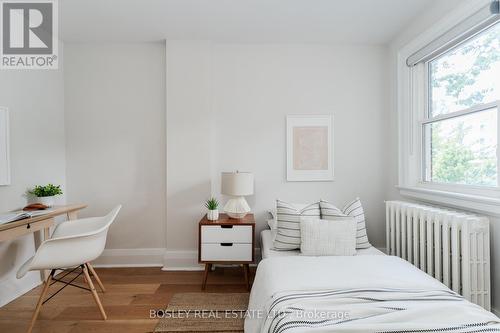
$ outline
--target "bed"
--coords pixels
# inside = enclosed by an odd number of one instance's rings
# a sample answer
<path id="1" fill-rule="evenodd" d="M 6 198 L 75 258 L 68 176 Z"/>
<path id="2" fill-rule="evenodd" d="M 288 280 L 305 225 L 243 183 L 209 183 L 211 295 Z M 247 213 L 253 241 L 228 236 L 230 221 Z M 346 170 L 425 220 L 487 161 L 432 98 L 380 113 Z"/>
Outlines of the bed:
<path id="1" fill-rule="evenodd" d="M 253 333 L 260 332 L 378 332 L 500 332 L 500 320 L 494 315 L 478 306 L 467 301 L 435 279 L 398 257 L 384 255 L 374 248 L 360 251 L 354 256 L 332 256 L 316 257 L 300 256 L 298 251 L 274 251 L 269 246 L 272 236 L 271 231 L 267 230 L 261 234 L 263 259 L 259 264 L 250 297 L 249 306 L 245 323 L 245 332 Z"/>

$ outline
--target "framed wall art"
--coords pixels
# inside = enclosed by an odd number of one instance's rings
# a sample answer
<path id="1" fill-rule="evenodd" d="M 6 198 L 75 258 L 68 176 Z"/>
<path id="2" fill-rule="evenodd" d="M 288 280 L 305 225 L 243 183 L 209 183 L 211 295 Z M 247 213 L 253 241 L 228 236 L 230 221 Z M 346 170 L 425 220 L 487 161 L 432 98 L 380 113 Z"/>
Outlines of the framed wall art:
<path id="1" fill-rule="evenodd" d="M 333 159 L 333 115 L 289 115 L 286 120 L 287 128 L 287 181 L 333 181 L 334 176 Z"/>

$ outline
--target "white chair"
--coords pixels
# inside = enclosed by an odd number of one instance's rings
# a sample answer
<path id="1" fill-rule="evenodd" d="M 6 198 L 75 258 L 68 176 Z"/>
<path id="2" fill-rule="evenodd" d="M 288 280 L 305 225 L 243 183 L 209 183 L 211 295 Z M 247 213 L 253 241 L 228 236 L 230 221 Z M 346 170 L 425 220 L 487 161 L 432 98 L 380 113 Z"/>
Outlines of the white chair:
<path id="1" fill-rule="evenodd" d="M 69 282 L 66 282 L 54 277 L 55 272 L 60 269 L 75 268 L 69 272 L 73 272 L 79 268 L 82 270 L 77 276 L 84 274 L 84 279 L 90 288 L 84 288 L 91 292 L 104 320 L 108 319 L 93 284 L 89 271 L 94 277 L 101 288 L 104 292 L 104 287 L 101 282 L 90 263 L 101 255 L 105 246 L 107 233 L 110 225 L 115 219 L 121 208 L 120 204 L 105 216 L 67 221 L 58 225 L 54 231 L 51 238 L 42 242 L 35 255 L 23 264 L 17 273 L 17 278 L 21 278 L 28 272 L 34 270 L 51 270 L 50 274 L 47 278 L 37 304 L 28 332 L 31 332 L 33 328 L 42 305 L 60 291 L 68 285 L 78 286 L 73 284 L 74 279 Z M 51 284 L 62 281 L 65 285 L 45 301 L 44 298 Z"/>

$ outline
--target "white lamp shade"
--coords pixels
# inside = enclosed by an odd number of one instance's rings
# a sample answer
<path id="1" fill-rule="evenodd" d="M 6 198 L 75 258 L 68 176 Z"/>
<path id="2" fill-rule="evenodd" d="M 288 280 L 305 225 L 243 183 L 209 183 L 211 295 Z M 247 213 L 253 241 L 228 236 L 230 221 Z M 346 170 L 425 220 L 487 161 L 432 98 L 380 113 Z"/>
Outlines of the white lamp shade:
<path id="1" fill-rule="evenodd" d="M 254 178 L 252 173 L 246 172 L 223 172 L 221 176 L 221 192 L 223 195 L 238 196 L 245 196 L 252 195 L 254 190 Z"/>

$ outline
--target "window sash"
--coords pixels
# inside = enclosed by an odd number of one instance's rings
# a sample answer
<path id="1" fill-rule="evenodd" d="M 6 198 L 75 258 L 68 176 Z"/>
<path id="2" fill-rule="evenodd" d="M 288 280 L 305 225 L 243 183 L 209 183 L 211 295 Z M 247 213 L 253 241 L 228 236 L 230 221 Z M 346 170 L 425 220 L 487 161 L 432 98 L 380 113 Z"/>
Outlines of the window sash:
<path id="1" fill-rule="evenodd" d="M 420 121 L 419 124 L 421 136 L 421 142 L 422 146 L 421 153 L 421 182 L 427 184 L 434 184 L 457 188 L 486 189 L 500 190 L 500 148 L 498 144 L 500 144 L 500 101 L 496 101 L 483 104 L 479 104 L 469 108 L 447 114 L 439 115 L 435 117 L 429 117 L 429 113 L 426 111 L 425 113 L 427 117 Z M 496 109 L 497 114 L 497 166 L 497 186 L 476 185 L 452 183 L 445 183 L 433 181 L 431 173 L 432 168 L 431 164 L 432 160 L 431 156 L 432 152 L 432 141 L 430 133 L 426 133 L 430 130 L 430 126 L 425 126 L 427 125 L 439 122 L 480 112 L 486 111 L 492 109 Z"/>
<path id="2" fill-rule="evenodd" d="M 423 125 L 431 124 L 432 123 L 463 116 L 478 112 L 479 112 L 494 108 L 496 107 L 498 111 L 500 101 L 489 102 L 491 103 L 478 104 L 473 106 L 469 108 L 464 109 L 450 113 L 437 115 L 439 116 L 432 117 L 426 112 L 428 116 L 420 123 Z"/>
<path id="3" fill-rule="evenodd" d="M 459 42 L 442 48 L 439 53 L 428 57 L 416 65 L 410 72 L 417 77 L 411 78 L 412 84 L 417 84 L 417 89 L 411 91 L 410 96 L 413 99 L 419 99 L 423 98 L 423 104 L 412 102 L 412 106 L 417 108 L 419 114 L 417 123 L 418 131 L 420 138 L 420 182 L 424 184 L 436 185 L 458 189 L 486 189 L 500 191 L 500 101 L 498 100 L 487 103 L 477 104 L 470 107 L 449 113 L 432 116 L 432 85 L 431 62 L 450 51 L 454 49 L 458 48 L 476 35 L 488 29 L 495 24 L 498 24 L 498 18 L 492 24 L 475 27 L 475 31 Z M 432 180 L 432 139 L 431 132 L 432 124 L 489 110 L 496 108 L 497 116 L 497 149 L 496 153 L 497 161 L 497 182 L 496 186 L 475 185 L 454 183 L 441 183 Z M 418 90 L 422 91 L 419 95 Z"/>
<path id="4" fill-rule="evenodd" d="M 422 64 L 425 69 L 419 73 L 423 76 L 424 88 L 422 94 L 425 101 L 423 104 L 423 116 L 418 123 L 421 140 L 421 170 L 420 175 L 421 179 L 421 183 L 428 184 L 440 185 L 452 188 L 461 189 L 487 189 L 500 191 L 500 146 L 498 146 L 500 143 L 500 101 L 498 100 L 492 102 L 475 105 L 471 107 L 445 114 L 441 114 L 436 116 L 432 116 L 432 111 L 431 106 L 432 102 L 431 98 L 432 96 L 431 92 L 432 86 L 431 81 L 430 64 L 432 59 Z M 474 185 L 453 183 L 444 183 L 432 181 L 431 168 L 432 159 L 431 157 L 432 151 L 432 140 L 430 135 L 426 131 L 426 127 L 430 130 L 430 126 L 426 126 L 434 123 L 492 109 L 496 108 L 498 122 L 497 127 L 497 186 Z M 453 48 L 459 47 L 459 45 L 455 45 Z M 419 94 L 412 96 L 414 98 Z M 419 75 L 417 70 L 416 76 Z"/>

